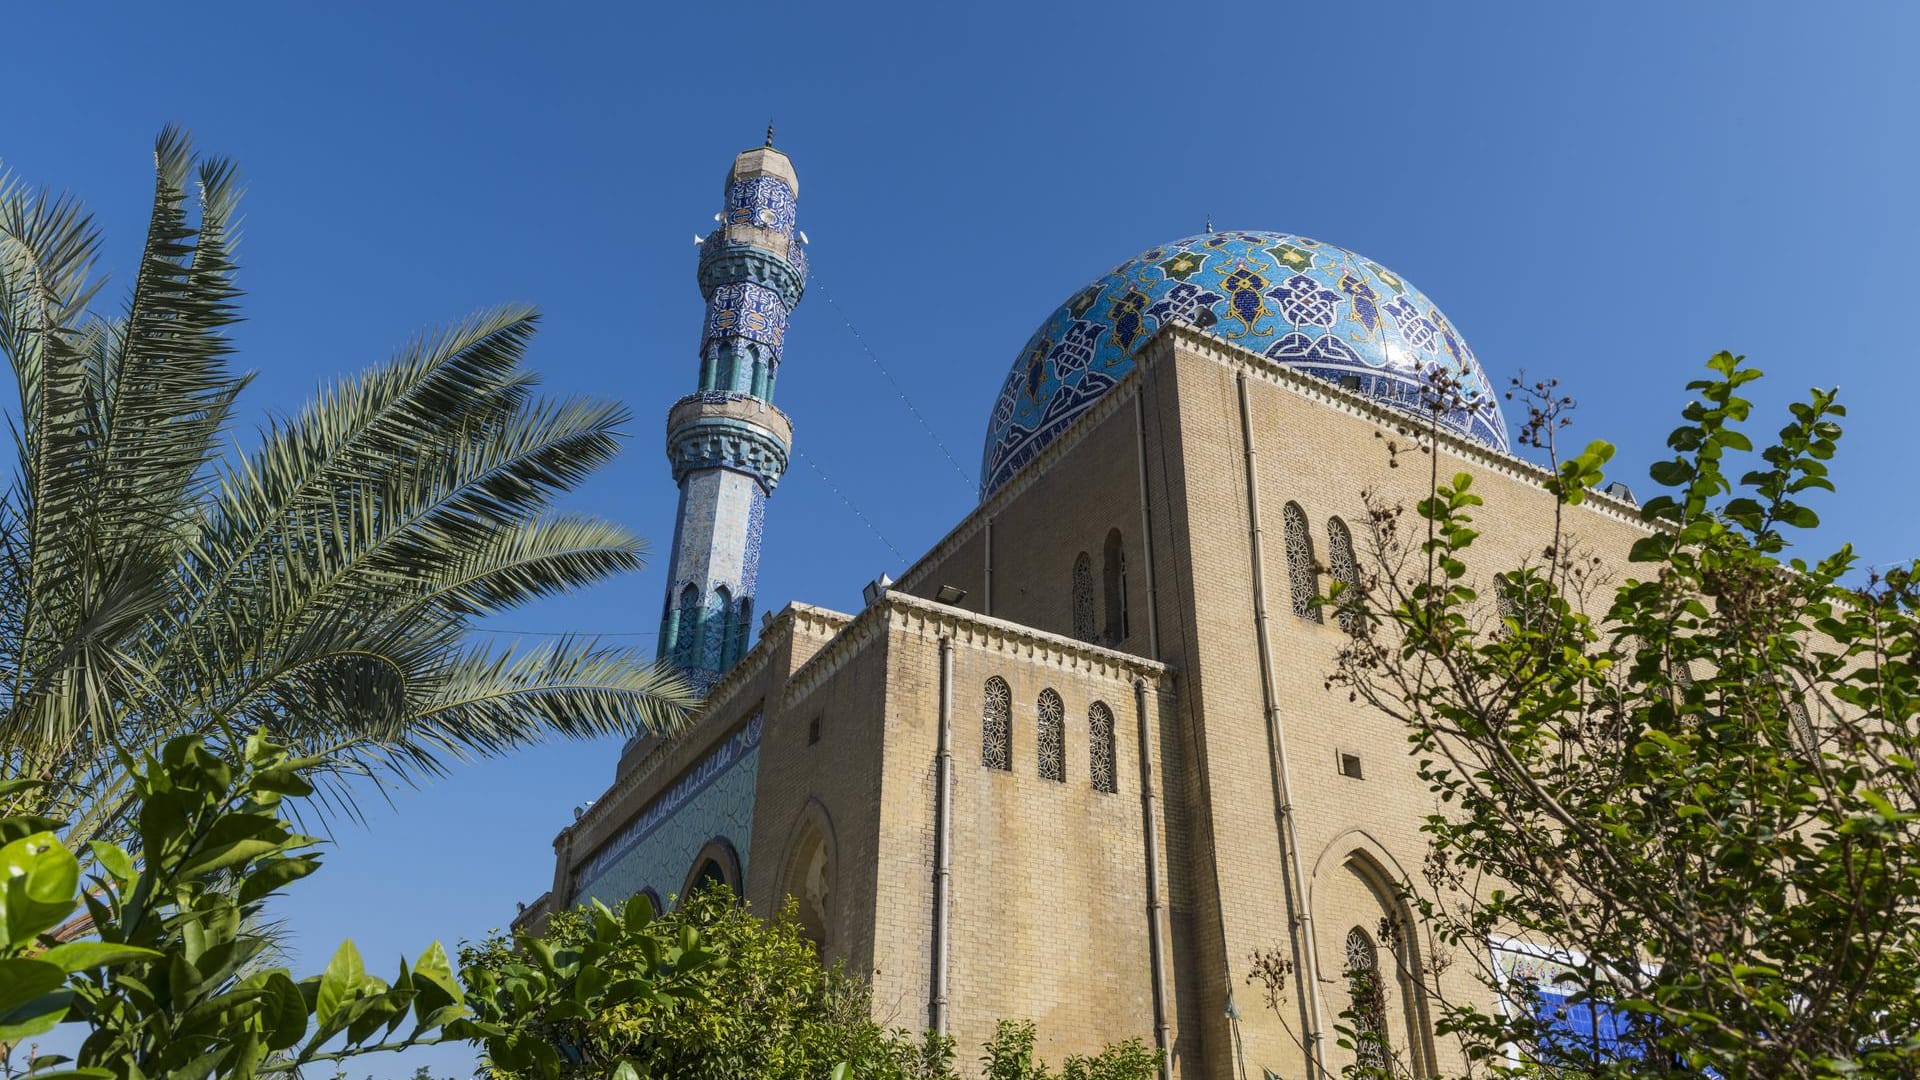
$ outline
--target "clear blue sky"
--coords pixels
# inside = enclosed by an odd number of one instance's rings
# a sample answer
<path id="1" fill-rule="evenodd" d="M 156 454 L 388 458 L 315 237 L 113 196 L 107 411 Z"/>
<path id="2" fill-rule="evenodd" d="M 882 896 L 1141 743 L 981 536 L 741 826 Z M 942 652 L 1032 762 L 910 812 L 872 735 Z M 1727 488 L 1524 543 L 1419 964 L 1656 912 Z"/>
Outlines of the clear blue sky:
<path id="1" fill-rule="evenodd" d="M 618 395 L 635 410 L 630 451 L 578 500 L 653 537 L 659 558 L 644 574 L 501 621 L 503 627 L 648 633 L 655 629 L 675 498 L 661 448 L 665 406 L 693 386 L 699 313 L 692 234 L 710 229 L 727 163 L 774 119 L 802 180 L 800 212 L 818 279 L 794 319 L 779 389 L 801 447 L 909 560 L 967 512 L 988 409 L 1015 351 L 1060 298 L 1147 245 L 1218 226 L 1294 231 L 1359 250 L 1417 282 L 1470 339 L 1497 385 L 1516 372 L 1558 375 L 1581 401 L 1579 434 L 1620 444 L 1618 477 L 1639 486 L 1701 361 L 1720 347 L 1747 353 L 1774 377 L 1760 385 L 1771 429 L 1786 394 L 1837 382 L 1852 413 L 1825 533 L 1884 563 L 1915 553 L 1913 426 L 1919 390 L 1911 255 L 1920 236 L 1915 119 L 1920 8 L 1889 4 L 1159 4 L 866 6 L 463 3 L 206 6 L 190 16 L 156 5 L 11 4 L 0 15 L 13 106 L 0 117 L 0 160 L 31 181 L 79 192 L 97 213 L 120 284 L 142 237 L 152 136 L 168 121 L 190 126 L 204 149 L 237 157 L 251 183 L 243 260 L 249 322 L 239 334 L 256 410 L 296 408 L 321 380 L 378 360 L 419 329 L 501 300 L 532 300 L 547 314 L 534 359 L 552 389 Z M 337 851 L 284 905 L 309 969 L 348 934 L 383 968 L 437 936 L 452 943 L 499 925 L 550 881 L 552 835 L 611 778 L 616 745 L 558 745 L 467 768 L 339 830 Z M 761 608 L 797 599 L 850 609 L 864 580 L 901 564 L 810 468 L 797 461 L 770 507 Z M 889 367 L 969 474 L 964 483 L 863 353 L 842 312 Z M 419 1058 L 464 1073 L 464 1053 Z"/>

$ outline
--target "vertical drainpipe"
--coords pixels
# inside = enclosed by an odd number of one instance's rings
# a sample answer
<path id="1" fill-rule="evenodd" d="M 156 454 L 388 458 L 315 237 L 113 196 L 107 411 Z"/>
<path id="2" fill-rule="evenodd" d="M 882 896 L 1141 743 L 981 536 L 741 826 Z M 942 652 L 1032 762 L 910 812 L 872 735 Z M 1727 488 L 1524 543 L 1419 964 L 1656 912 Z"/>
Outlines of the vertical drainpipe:
<path id="1" fill-rule="evenodd" d="M 1326 1076 L 1321 1053 L 1323 1030 L 1318 990 L 1319 980 L 1315 940 L 1310 912 L 1307 908 L 1290 789 L 1290 779 L 1283 731 L 1277 703 L 1264 584 L 1264 563 L 1257 480 L 1257 455 L 1254 443 L 1246 375 L 1243 371 L 1236 376 L 1240 420 L 1244 446 L 1251 549 L 1256 638 L 1265 713 L 1276 775 L 1281 842 L 1285 853 L 1288 900 L 1296 918 L 1296 943 L 1302 957 L 1297 973 L 1307 1029 L 1306 1050 L 1308 1077 L 1317 1080 Z"/>
<path id="2" fill-rule="evenodd" d="M 1166 918 L 1161 899 L 1162 886 L 1158 831 L 1157 790 L 1154 767 L 1151 722 L 1147 709 L 1147 688 L 1144 680 L 1136 680 L 1135 685 L 1145 838 L 1144 845 L 1147 873 L 1150 954 L 1156 1046 L 1161 1055 L 1160 1080 L 1171 1080 L 1170 1026 L 1167 1014 L 1165 938 Z M 1159 661 L 1157 606 L 1154 552 L 1149 503 L 1144 408 L 1145 386 L 1135 390 L 1136 452 L 1142 544 L 1146 575 L 1148 650 L 1152 658 Z"/>
<path id="3" fill-rule="evenodd" d="M 1147 877 L 1149 929 L 1149 948 L 1155 1039 L 1161 1057 L 1160 1080 L 1170 1080 L 1170 1030 L 1166 1005 L 1165 960 L 1162 952 L 1165 929 L 1165 918 L 1161 898 L 1161 875 L 1155 781 L 1151 747 L 1151 725 L 1147 705 L 1147 684 L 1145 679 L 1136 679 L 1134 685 L 1139 747 L 1144 833 L 1144 849 Z"/>
<path id="4" fill-rule="evenodd" d="M 983 614 L 991 617 L 993 613 L 993 519 L 990 515 L 985 521 L 984 561 L 985 565 L 983 599 Z"/>
<path id="5" fill-rule="evenodd" d="M 1142 539 L 1146 573 L 1147 605 L 1147 619 L 1150 657 L 1157 661 L 1161 659 L 1158 648 L 1155 573 L 1147 483 L 1146 446 L 1144 424 L 1144 387 L 1135 391 L 1136 438 Z"/>
<path id="6" fill-rule="evenodd" d="M 939 638 L 939 691 L 936 775 L 934 900 L 932 918 L 929 1012 L 929 1027 L 937 1036 L 948 1033 L 948 1000 L 947 991 L 951 870 L 952 774 L 951 736 L 952 720 L 953 647 L 951 637 L 944 635 Z"/>

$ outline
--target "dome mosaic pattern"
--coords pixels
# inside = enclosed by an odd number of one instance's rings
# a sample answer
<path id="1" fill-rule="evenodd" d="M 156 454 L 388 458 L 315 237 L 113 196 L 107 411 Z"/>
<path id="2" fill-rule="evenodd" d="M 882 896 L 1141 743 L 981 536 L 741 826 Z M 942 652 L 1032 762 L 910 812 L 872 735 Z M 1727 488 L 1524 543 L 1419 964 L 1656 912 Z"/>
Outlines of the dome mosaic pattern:
<path id="1" fill-rule="evenodd" d="M 983 455 L 981 497 L 988 497 L 1133 368 L 1133 356 L 1167 320 L 1183 319 L 1225 340 L 1395 407 L 1419 413 L 1429 374 L 1440 369 L 1459 377 L 1463 393 L 1479 405 L 1442 416 L 1442 424 L 1495 450 L 1509 451 L 1507 431 L 1492 387 L 1464 339 L 1427 296 L 1381 265 L 1338 247 L 1284 233 L 1235 231 L 1198 235 L 1147 250 L 1082 289 L 1045 320 L 1024 348 L 994 406 Z"/>

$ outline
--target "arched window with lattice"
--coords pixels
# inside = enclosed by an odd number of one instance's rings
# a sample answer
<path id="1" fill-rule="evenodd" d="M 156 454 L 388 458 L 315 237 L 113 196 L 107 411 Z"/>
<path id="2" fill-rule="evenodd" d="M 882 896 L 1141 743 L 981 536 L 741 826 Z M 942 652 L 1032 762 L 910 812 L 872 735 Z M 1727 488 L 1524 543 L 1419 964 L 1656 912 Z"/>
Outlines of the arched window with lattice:
<path id="1" fill-rule="evenodd" d="M 1359 571 L 1351 531 L 1338 516 L 1328 519 L 1330 576 L 1343 587 L 1336 604 L 1337 619 L 1342 629 L 1351 633 L 1358 629 Z"/>
<path id="2" fill-rule="evenodd" d="M 1503 620 L 1519 621 L 1522 611 L 1522 595 L 1520 585 L 1506 573 L 1497 573 L 1493 576 L 1496 609 L 1498 616 Z"/>
<path id="3" fill-rule="evenodd" d="M 1072 567 L 1071 590 L 1073 636 L 1082 641 L 1093 642 L 1096 638 L 1095 596 L 1091 556 L 1083 551 L 1077 557 Z"/>
<path id="4" fill-rule="evenodd" d="M 1130 623 L 1128 607 L 1128 588 L 1126 558 L 1122 534 L 1117 528 L 1110 531 L 1104 544 L 1104 578 L 1106 609 L 1105 639 L 1107 644 L 1116 645 L 1130 637 Z"/>
<path id="5" fill-rule="evenodd" d="M 1039 775 L 1043 780 L 1065 782 L 1064 745 L 1064 704 L 1058 693 L 1048 687 L 1042 690 L 1037 703 L 1036 743 Z"/>
<path id="6" fill-rule="evenodd" d="M 1317 623 L 1323 620 L 1315 600 L 1318 594 L 1318 574 L 1306 515 L 1297 503 L 1288 502 L 1283 509 L 1284 543 L 1290 581 L 1292 610 L 1296 616 Z"/>
<path id="7" fill-rule="evenodd" d="M 1349 1021 L 1355 1037 L 1356 1065 L 1363 1069 L 1388 1069 L 1392 1060 L 1386 1024 L 1386 998 L 1381 976 L 1377 946 L 1364 929 L 1354 926 L 1347 935 L 1345 977 L 1349 991 L 1350 1007 Z"/>
<path id="8" fill-rule="evenodd" d="M 1112 711 L 1104 702 L 1096 701 L 1089 707 L 1089 751 L 1091 783 L 1096 792 L 1113 793 L 1117 791 L 1115 732 L 1115 720 Z"/>
<path id="9" fill-rule="evenodd" d="M 1806 706 L 1798 701 L 1788 703 L 1789 732 L 1793 741 L 1801 750 L 1816 753 L 1820 748 L 1821 741 L 1819 732 Z"/>
<path id="10" fill-rule="evenodd" d="M 985 768 L 1010 771 L 1012 766 L 1011 737 L 1011 692 L 1007 683 L 997 675 L 986 680 L 983 696 L 982 746 L 982 763 Z"/>

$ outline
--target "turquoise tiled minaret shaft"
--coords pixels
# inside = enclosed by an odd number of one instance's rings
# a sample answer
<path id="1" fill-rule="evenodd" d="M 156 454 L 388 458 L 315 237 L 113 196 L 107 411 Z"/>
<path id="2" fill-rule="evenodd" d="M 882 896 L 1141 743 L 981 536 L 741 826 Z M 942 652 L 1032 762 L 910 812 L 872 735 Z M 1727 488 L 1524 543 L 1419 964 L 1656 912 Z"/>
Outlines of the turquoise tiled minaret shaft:
<path id="1" fill-rule="evenodd" d="M 659 659 L 683 671 L 704 691 L 747 652 L 766 504 L 788 463 L 792 424 L 772 403 L 789 314 L 802 296 L 806 275 L 805 255 L 796 234 L 797 178 L 788 157 L 773 147 L 770 128 L 766 146 L 738 154 L 727 176 L 720 226 L 701 242 L 697 280 L 707 304 L 699 346 L 699 390 L 674 403 L 667 422 L 667 450 L 680 495 L 659 643 Z"/>

